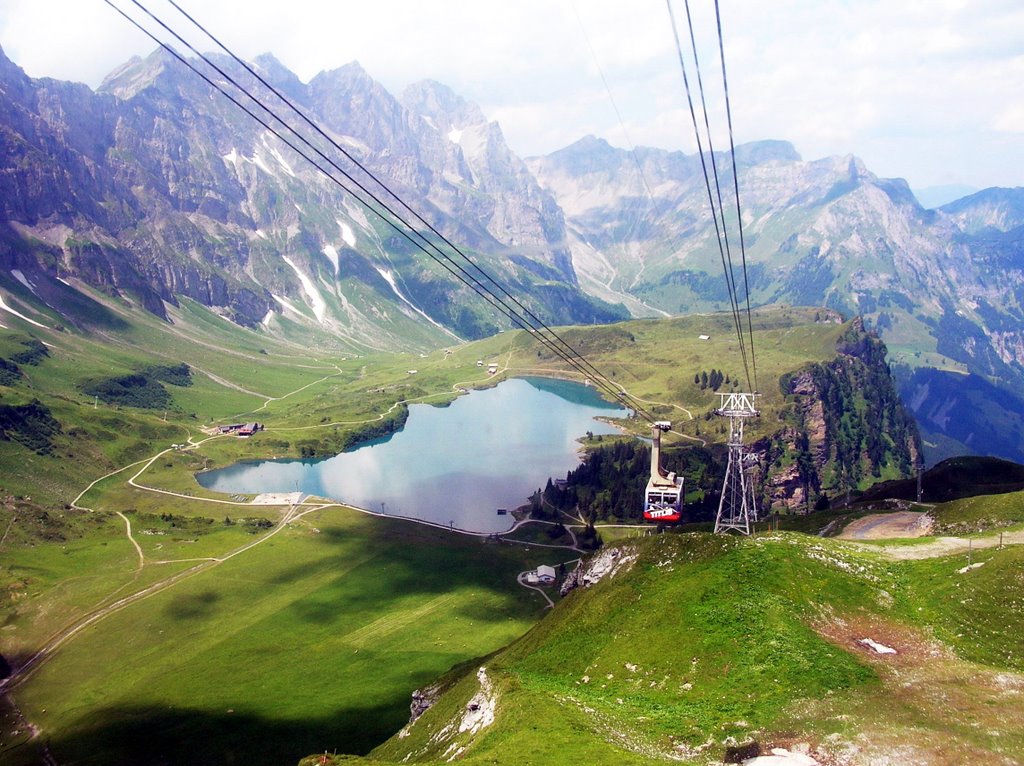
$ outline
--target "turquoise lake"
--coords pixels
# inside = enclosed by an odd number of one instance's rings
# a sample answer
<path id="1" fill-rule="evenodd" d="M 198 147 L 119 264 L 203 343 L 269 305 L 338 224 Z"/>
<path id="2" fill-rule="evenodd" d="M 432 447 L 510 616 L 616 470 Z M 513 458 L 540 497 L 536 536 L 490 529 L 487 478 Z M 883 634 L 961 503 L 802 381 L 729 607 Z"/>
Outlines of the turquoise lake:
<path id="1" fill-rule="evenodd" d="M 511 515 L 497 515 L 499 507 L 510 510 L 526 503 L 530 495 L 551 477 L 562 477 L 579 464 L 579 439 L 589 431 L 598 434 L 616 433 L 616 428 L 595 418 L 625 418 L 629 411 L 601 399 L 595 390 L 579 384 L 543 378 L 510 379 L 490 388 L 461 396 L 445 408 L 413 403 L 404 429 L 330 458 L 311 460 L 271 460 L 247 462 L 196 475 L 201 486 L 223 493 L 304 492 L 390 515 L 413 517 L 476 532 L 505 532 L 514 523 Z"/>

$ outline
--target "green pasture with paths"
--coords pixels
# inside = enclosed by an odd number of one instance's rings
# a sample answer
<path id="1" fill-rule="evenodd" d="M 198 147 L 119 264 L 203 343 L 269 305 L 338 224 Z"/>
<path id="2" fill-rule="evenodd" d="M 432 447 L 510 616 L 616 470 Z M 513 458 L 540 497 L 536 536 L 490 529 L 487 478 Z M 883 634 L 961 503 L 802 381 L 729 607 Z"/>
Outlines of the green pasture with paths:
<path id="1" fill-rule="evenodd" d="M 73 639 L 17 690 L 17 701 L 29 719 L 50 733 L 49 747 L 58 760 L 94 763 L 293 763 L 313 750 L 365 752 L 401 727 L 408 715 L 409 694 L 456 664 L 494 651 L 525 632 L 542 612 L 541 597 L 515 584 L 516 573 L 548 560 L 549 554 L 402 522 L 372 518 L 336 506 L 307 515 L 265 543 L 111 615 Z"/>

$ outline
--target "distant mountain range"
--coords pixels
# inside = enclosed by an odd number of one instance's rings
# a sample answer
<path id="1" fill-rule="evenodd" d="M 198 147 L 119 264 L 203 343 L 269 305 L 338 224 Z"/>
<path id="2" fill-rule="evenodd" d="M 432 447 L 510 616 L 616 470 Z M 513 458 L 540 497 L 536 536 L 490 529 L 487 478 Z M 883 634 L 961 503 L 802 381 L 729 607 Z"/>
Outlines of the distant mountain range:
<path id="1" fill-rule="evenodd" d="M 932 211 L 922 207 L 903 180 L 877 178 L 855 156 L 831 157 L 806 163 L 787 142 L 767 141 L 736 147 L 749 281 L 752 304 L 823 305 L 849 316 L 859 314 L 881 334 L 899 368 L 905 395 L 917 403 L 930 462 L 958 452 L 982 449 L 1010 459 L 1024 458 L 1024 444 L 1019 431 L 1024 403 L 1024 189 L 986 189 Z M 551 192 L 564 210 L 580 284 L 606 300 L 622 302 L 636 313 L 682 313 L 727 309 L 728 297 L 699 157 L 655 149 L 622 150 L 589 136 L 560 151 L 527 161 L 543 187 Z M 964 395 L 978 385 L 958 389 L 946 382 L 930 385 L 954 396 L 937 407 L 947 416 L 933 417 L 924 409 L 930 380 L 957 372 L 1011 393 L 1017 407 L 1005 414 L 990 405 L 982 414 Z M 742 258 L 734 226 L 730 246 L 737 270 Z M 728 157 L 717 155 L 719 176 L 729 178 Z M 735 222 L 735 206 L 725 193 L 727 221 Z"/>
<path id="2" fill-rule="evenodd" d="M 13 309 L 87 329 L 96 319 L 93 302 L 120 299 L 173 322 L 179 301 L 192 300 L 239 324 L 350 351 L 432 347 L 454 338 L 480 338 L 510 325 L 508 320 L 281 142 L 164 52 L 134 59 L 111 74 L 99 89 L 47 79 L 32 80 L 0 53 L 0 286 Z M 303 83 L 271 56 L 256 59 L 256 69 L 317 120 L 334 139 L 546 321 L 561 324 L 607 322 L 622 318 L 725 309 L 729 305 L 698 156 L 649 148 L 624 151 L 591 136 L 548 156 L 523 160 L 507 146 L 498 125 L 440 83 L 420 82 L 395 98 L 354 62 Z M 736 147 L 751 302 L 818 305 L 865 317 L 887 343 L 934 460 L 999 435 L 985 450 L 1014 459 L 1024 458 L 1020 429 L 1024 403 L 1024 189 L 985 189 L 932 210 L 922 206 L 903 180 L 877 178 L 853 155 L 805 162 L 786 141 L 763 141 Z M 985 385 L 1006 393 L 1014 409 L 1003 419 L 968 403 Z M 218 64 L 255 90 L 259 85 L 231 61 L 218 57 Z M 958 388 L 947 377 L 969 373 L 978 383 Z M 722 175 L 729 170 L 726 156 L 715 156 Z"/>
<path id="3" fill-rule="evenodd" d="M 924 208 L 933 209 L 970 195 L 978 191 L 977 187 L 960 184 L 947 184 L 942 185 L 913 189 L 913 193 Z"/>

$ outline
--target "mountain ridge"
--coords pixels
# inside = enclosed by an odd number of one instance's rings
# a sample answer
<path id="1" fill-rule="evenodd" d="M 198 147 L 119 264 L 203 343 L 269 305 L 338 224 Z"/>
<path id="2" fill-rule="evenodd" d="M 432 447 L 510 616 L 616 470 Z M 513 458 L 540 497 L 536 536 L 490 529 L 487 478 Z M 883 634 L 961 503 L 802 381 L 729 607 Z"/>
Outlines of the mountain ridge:
<path id="1" fill-rule="evenodd" d="M 29 79 L 9 60 L 2 68 L 11 82 L 3 107 L 13 144 L 5 174 L 14 186 L 4 210 L 11 250 L 32 251 L 36 240 L 50 243 L 33 264 L 19 261 L 39 282 L 82 275 L 88 283 L 129 297 L 166 319 L 161 303 L 175 304 L 177 294 L 193 298 L 239 324 L 297 336 L 299 329 L 356 350 L 414 345 L 430 348 L 453 336 L 480 337 L 508 326 L 507 320 L 478 299 L 452 275 L 417 252 L 398 232 L 356 204 L 351 195 L 319 176 L 276 137 L 255 127 L 166 53 L 159 51 L 115 69 L 96 93 L 84 86 Z M 271 56 L 265 55 L 256 63 L 345 145 L 348 152 L 411 202 L 426 219 L 526 297 L 520 299 L 550 323 L 608 321 L 626 316 L 624 311 L 589 298 L 578 289 L 567 252 L 559 249 L 561 219 L 558 210 L 523 170 L 518 184 L 528 193 L 506 195 L 498 182 L 491 192 L 475 190 L 461 148 L 404 106 L 355 63 L 318 75 L 306 86 Z M 252 85 L 254 79 L 223 56 L 211 56 L 227 73 Z M 499 131 L 488 136 L 493 156 L 512 158 Z M 59 181 L 24 175 L 25 160 L 32 168 L 50 168 Z M 60 153 L 66 132 L 77 136 L 79 152 Z M 385 195 L 369 178 L 362 183 Z"/>
<path id="2" fill-rule="evenodd" d="M 83 85 L 30 79 L 12 62 L 2 57 L 4 137 L 2 265 L 29 273 L 39 286 L 78 279 L 167 319 L 179 296 L 197 300 L 230 321 L 294 339 L 307 337 L 355 352 L 408 346 L 424 349 L 458 338 L 479 338 L 512 325 L 441 266 L 422 256 L 404 236 L 310 168 L 290 148 L 240 114 L 168 54 L 159 51 L 116 68 L 95 93 Z M 440 83 L 422 80 L 395 97 L 355 62 L 320 73 L 304 84 L 271 54 L 261 54 L 254 65 L 323 126 L 350 154 L 412 205 L 439 233 L 471 255 L 546 323 L 571 324 L 724 309 L 728 301 L 698 156 L 646 147 L 627 152 L 591 135 L 545 157 L 519 158 L 480 109 Z M 1019 256 L 1024 230 L 1024 190 L 984 190 L 933 211 L 921 206 L 904 180 L 878 178 L 854 154 L 804 161 L 789 142 L 769 139 L 736 148 L 743 200 L 747 274 L 752 304 L 822 305 L 850 316 L 860 314 L 882 334 L 896 361 L 912 367 L 960 369 L 1024 397 L 1024 261 Z M 255 87 L 253 78 L 224 56 L 211 57 L 228 72 Z M 2 273 L 0 283 L 29 303 L 38 297 Z M 370 178 L 359 175 L 368 187 L 399 208 Z M 727 156 L 717 153 L 720 176 L 730 170 Z M 60 320 L 74 326 L 85 320 L 68 315 Z"/>

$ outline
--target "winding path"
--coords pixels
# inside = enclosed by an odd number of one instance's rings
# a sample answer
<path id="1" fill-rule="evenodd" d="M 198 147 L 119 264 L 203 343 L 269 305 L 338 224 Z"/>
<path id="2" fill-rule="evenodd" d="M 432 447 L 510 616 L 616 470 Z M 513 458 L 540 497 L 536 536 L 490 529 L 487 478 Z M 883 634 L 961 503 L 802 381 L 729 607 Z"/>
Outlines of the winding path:
<path id="1" fill-rule="evenodd" d="M 64 644 L 85 629 L 119 610 L 163 591 L 182 581 L 221 564 L 270 540 L 290 523 L 308 514 L 338 505 L 334 503 L 315 505 L 297 514 L 295 506 L 291 506 L 276 526 L 261 537 L 234 550 L 223 556 L 204 559 L 197 565 L 176 573 L 103 607 L 93 610 L 75 623 L 54 635 L 42 648 L 12 669 L 8 677 L 0 680 L 0 691 L 12 689 L 29 678 L 51 656 Z M 128 535 L 140 557 L 140 570 L 145 562 L 141 548 L 131 536 L 130 521 L 118 511 L 128 526 Z"/>
<path id="2" fill-rule="evenodd" d="M 422 519 L 383 513 L 335 502 L 304 502 L 290 505 L 277 524 L 263 536 L 222 556 L 147 561 L 144 551 L 134 536 L 130 519 L 120 511 L 115 512 L 125 523 L 125 535 L 137 553 L 138 562 L 135 572 L 136 578 L 147 564 L 194 563 L 191 567 L 164 578 L 135 592 L 104 604 L 132 583 L 126 583 L 74 623 L 56 633 L 36 652 L 11 670 L 10 676 L 0 681 L 0 690 L 9 691 L 29 677 L 62 646 L 88 627 L 132 604 L 161 592 L 185 580 L 221 564 L 266 542 L 291 523 L 310 513 L 333 507 L 343 507 L 372 516 L 406 521 L 475 537 L 487 537 L 493 534 L 461 529 Z M 250 507 L 259 505 L 250 501 L 236 501 L 197 496 L 145 485 L 138 480 L 159 458 L 176 449 L 164 448 L 151 457 L 136 461 L 109 472 L 90 482 L 71 502 L 72 508 L 90 512 L 95 510 L 81 504 L 82 499 L 101 482 L 133 468 L 139 468 L 126 482 L 131 486 L 140 490 L 202 503 Z M 401 405 L 451 395 L 448 391 L 397 401 L 387 410 L 374 418 L 352 421 L 341 421 L 304 427 L 266 429 L 270 431 L 298 431 L 342 425 L 355 425 L 380 421 Z M 535 523 L 555 523 L 525 519 L 517 521 L 508 531 L 497 536 L 508 543 L 581 552 L 573 525 L 566 526 L 572 541 L 572 545 L 557 545 L 509 539 L 505 537 L 526 524 Z M 278 401 L 344 373 L 335 365 L 336 372 L 305 385 L 280 397 L 270 397 L 243 389 L 226 381 L 219 381 L 232 388 L 266 399 L 260 410 L 273 401 Z M 188 434 L 188 449 L 193 450 L 214 439 L 223 438 L 228 434 L 212 434 L 197 440 Z M 520 585 L 540 591 L 550 607 L 554 604 L 544 591 L 526 584 L 521 576 Z M 502 372 L 508 372 L 512 353 L 510 349 Z M 489 375 L 473 383 L 492 381 L 494 376 Z"/>
<path id="3" fill-rule="evenodd" d="M 141 547 L 132 534 L 132 528 L 131 523 L 127 516 L 120 511 L 116 511 L 116 514 L 124 520 L 126 527 L 126 533 L 129 540 L 136 550 L 138 557 L 138 562 L 137 571 L 141 571 L 145 563 L 145 559 L 143 551 Z"/>

